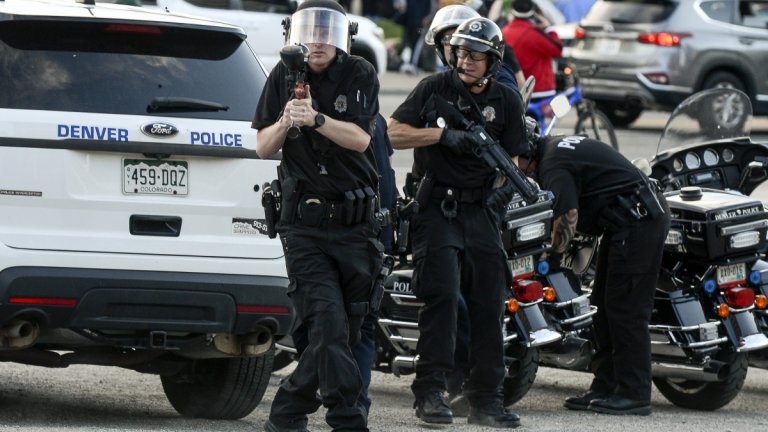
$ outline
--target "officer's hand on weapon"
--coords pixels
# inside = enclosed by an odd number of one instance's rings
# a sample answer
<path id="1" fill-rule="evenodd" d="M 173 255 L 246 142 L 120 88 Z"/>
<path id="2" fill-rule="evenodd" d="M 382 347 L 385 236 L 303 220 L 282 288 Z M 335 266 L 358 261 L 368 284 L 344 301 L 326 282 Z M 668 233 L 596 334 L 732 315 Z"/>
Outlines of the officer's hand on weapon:
<path id="1" fill-rule="evenodd" d="M 493 210 L 494 212 L 498 212 L 508 204 L 512 199 L 516 191 L 509 181 L 507 181 L 501 186 L 492 190 L 491 193 L 486 200 L 486 206 Z"/>
<path id="2" fill-rule="evenodd" d="M 310 85 L 307 84 L 304 88 L 304 96 L 301 98 L 295 98 L 290 100 L 286 105 L 285 111 L 288 118 L 292 123 L 292 125 L 300 127 L 305 126 L 315 126 L 315 117 L 318 113 L 313 107 Z"/>
<path id="3" fill-rule="evenodd" d="M 473 154 L 473 150 L 475 146 L 474 137 L 471 132 L 454 129 L 444 128 L 439 141 L 440 144 L 450 149 L 457 154 Z"/>

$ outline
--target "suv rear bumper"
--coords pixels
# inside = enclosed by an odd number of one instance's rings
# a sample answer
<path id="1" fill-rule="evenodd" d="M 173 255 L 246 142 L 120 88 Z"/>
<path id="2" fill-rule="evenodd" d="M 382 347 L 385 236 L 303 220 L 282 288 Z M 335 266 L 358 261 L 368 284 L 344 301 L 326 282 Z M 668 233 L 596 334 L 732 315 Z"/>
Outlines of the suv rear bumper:
<path id="1" fill-rule="evenodd" d="M 654 84 L 638 72 L 632 80 L 623 80 L 594 77 L 586 77 L 580 78 L 585 98 L 600 101 L 607 101 L 625 103 L 632 105 L 639 105 L 646 109 L 656 109 L 670 111 L 686 98 L 692 94 L 692 88 Z"/>
<path id="2" fill-rule="evenodd" d="M 65 328 L 117 333 L 136 331 L 177 333 L 186 335 L 224 333 L 231 334 L 246 334 L 265 327 L 278 337 L 289 333 L 295 317 L 293 305 L 286 293 L 288 282 L 285 277 L 268 276 L 75 268 L 20 266 L 0 270 L 0 315 L 5 323 L 18 318 L 35 322 L 42 328 Z"/>

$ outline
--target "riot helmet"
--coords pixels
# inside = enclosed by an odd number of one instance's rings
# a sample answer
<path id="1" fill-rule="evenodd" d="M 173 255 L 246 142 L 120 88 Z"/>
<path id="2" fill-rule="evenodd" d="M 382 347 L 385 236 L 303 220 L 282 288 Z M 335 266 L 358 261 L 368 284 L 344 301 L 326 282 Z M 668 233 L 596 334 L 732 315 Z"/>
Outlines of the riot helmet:
<path id="1" fill-rule="evenodd" d="M 457 62 L 457 48 L 463 47 L 471 51 L 480 52 L 490 55 L 487 69 L 486 78 L 494 74 L 500 68 L 503 57 L 504 47 L 504 42 L 502 33 L 498 26 L 490 19 L 483 17 L 478 17 L 467 20 L 458 27 L 451 38 L 450 43 L 452 47 L 451 58 L 451 65 L 456 68 Z"/>
<path id="2" fill-rule="evenodd" d="M 442 45 L 441 39 L 447 30 L 455 29 L 466 20 L 472 18 L 480 17 L 480 14 L 470 7 L 462 4 L 457 4 L 444 7 L 437 11 L 425 36 L 425 44 L 435 47 L 437 54 L 441 61 L 446 65 L 448 64 Z"/>
<path id="3" fill-rule="evenodd" d="M 286 45 L 319 43 L 331 45 L 348 53 L 350 48 L 351 38 L 357 32 L 357 23 L 350 22 L 343 7 L 333 0 L 308 0 L 301 3 L 294 14 L 283 21 L 283 26 L 285 30 Z"/>

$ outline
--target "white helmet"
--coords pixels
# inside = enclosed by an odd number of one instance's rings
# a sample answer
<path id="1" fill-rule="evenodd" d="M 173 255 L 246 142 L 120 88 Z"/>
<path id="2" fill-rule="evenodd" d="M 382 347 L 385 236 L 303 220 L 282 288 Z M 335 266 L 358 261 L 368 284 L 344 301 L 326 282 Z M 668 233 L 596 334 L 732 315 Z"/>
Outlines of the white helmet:
<path id="1" fill-rule="evenodd" d="M 434 46 L 436 42 L 435 39 L 441 33 L 446 30 L 458 27 L 461 24 L 468 19 L 482 16 L 474 9 L 466 5 L 460 4 L 455 4 L 444 7 L 438 10 L 435 15 L 428 30 L 425 35 L 425 42 L 427 45 Z"/>

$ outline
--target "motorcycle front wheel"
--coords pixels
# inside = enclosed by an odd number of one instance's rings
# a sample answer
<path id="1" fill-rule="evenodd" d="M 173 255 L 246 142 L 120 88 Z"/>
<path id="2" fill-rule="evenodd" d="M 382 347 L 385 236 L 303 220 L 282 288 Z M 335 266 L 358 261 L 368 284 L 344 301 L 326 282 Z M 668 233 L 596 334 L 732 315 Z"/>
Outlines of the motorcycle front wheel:
<path id="1" fill-rule="evenodd" d="M 524 397 L 530 389 L 533 384 L 538 370 L 540 357 L 538 348 L 531 348 L 518 344 L 514 343 L 506 349 L 505 360 L 508 368 L 507 373 L 503 381 L 504 403 L 505 406 L 511 406 Z"/>
<path id="2" fill-rule="evenodd" d="M 683 408 L 710 411 L 718 409 L 728 404 L 737 396 L 743 385 L 747 374 L 748 361 L 746 353 L 719 352 L 714 358 L 729 364 L 729 371 L 723 381 L 709 382 L 672 378 L 654 377 L 653 381 L 658 390 L 672 403 Z"/>

